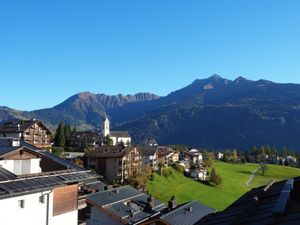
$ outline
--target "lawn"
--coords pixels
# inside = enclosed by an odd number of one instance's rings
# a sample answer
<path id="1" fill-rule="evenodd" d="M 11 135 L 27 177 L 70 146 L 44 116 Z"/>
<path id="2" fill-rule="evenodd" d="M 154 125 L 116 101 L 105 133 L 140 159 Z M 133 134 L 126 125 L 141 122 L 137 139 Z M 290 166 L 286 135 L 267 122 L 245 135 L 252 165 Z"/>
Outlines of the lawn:
<path id="1" fill-rule="evenodd" d="M 161 201 L 166 202 L 174 195 L 178 204 L 193 200 L 194 199 L 218 210 L 223 210 L 242 195 L 250 189 L 245 186 L 245 183 L 251 174 L 259 165 L 255 164 L 235 164 L 219 162 L 216 162 L 214 166 L 217 172 L 221 175 L 223 182 L 219 187 L 213 187 L 202 184 L 192 179 L 186 177 L 182 174 L 171 168 L 172 173 L 170 176 L 166 177 L 155 174 L 153 181 L 147 181 L 147 188 L 148 192 Z M 267 183 L 272 179 L 280 180 L 296 176 L 300 176 L 300 169 L 288 168 L 279 166 L 269 165 L 264 177 L 260 175 L 254 178 L 250 185 L 252 187 L 263 185 Z"/>

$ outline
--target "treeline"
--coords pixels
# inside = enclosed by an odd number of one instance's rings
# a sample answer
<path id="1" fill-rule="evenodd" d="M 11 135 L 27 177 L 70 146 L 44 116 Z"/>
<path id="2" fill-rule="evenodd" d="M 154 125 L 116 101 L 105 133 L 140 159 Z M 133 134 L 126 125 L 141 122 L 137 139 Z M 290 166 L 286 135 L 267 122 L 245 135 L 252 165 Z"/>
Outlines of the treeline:
<path id="1" fill-rule="evenodd" d="M 64 148 L 69 146 L 71 137 L 76 131 L 76 127 L 72 127 L 68 124 L 64 124 L 63 122 L 60 122 L 56 131 L 55 137 L 54 140 L 54 146 L 59 147 L 60 147 Z"/>

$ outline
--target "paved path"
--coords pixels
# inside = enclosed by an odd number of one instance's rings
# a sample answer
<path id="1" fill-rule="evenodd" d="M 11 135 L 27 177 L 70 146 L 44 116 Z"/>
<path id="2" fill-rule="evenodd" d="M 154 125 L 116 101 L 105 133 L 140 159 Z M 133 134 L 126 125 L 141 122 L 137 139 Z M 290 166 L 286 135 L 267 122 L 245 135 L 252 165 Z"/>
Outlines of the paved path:
<path id="1" fill-rule="evenodd" d="M 246 187 L 249 187 L 251 182 L 252 182 L 253 179 L 257 172 L 260 168 L 259 166 L 258 168 L 257 168 L 254 170 L 249 178 L 245 183 Z"/>

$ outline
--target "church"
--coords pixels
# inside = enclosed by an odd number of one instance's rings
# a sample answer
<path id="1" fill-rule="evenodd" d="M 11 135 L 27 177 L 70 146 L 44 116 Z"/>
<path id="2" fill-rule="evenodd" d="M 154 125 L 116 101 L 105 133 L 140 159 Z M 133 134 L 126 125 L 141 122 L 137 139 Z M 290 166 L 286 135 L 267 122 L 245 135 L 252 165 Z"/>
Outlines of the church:
<path id="1" fill-rule="evenodd" d="M 131 143 L 131 137 L 127 131 L 110 131 L 110 122 L 106 116 L 104 120 L 103 119 L 102 130 L 102 136 L 105 137 L 108 135 L 112 139 L 113 143 L 114 146 L 118 145 L 122 143 L 125 145 L 123 146 L 129 146 Z"/>

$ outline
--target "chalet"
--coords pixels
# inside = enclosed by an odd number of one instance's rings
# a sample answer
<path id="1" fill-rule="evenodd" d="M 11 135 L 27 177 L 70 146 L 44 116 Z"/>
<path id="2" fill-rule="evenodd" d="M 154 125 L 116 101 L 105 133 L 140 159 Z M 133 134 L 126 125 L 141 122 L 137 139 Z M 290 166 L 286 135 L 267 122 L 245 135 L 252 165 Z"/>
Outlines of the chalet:
<path id="1" fill-rule="evenodd" d="M 231 205 L 223 211 L 208 215 L 197 222 L 196 225 L 270 225 L 293 225 L 300 224 L 300 177 L 278 182 L 271 181 L 268 185 L 252 189 L 241 197 Z"/>
<path id="2" fill-rule="evenodd" d="M 196 164 L 202 163 L 203 161 L 203 157 L 199 150 L 195 149 L 192 149 L 187 152 L 187 153 L 189 160 L 190 158 L 191 163 Z"/>
<path id="3" fill-rule="evenodd" d="M 0 126 L 0 137 L 6 137 L 19 138 L 30 143 L 35 146 L 40 148 L 44 148 L 51 147 L 51 133 L 49 129 L 40 121 L 33 119 L 31 120 L 19 120 L 8 122 Z"/>
<path id="4" fill-rule="evenodd" d="M 144 147 L 140 147 L 141 153 L 142 165 L 142 169 L 144 169 L 148 164 L 154 171 L 158 170 L 158 147 L 156 146 L 142 146 Z"/>
<path id="5" fill-rule="evenodd" d="M 1 211 L 0 224 L 21 224 L 44 225 L 58 225 L 63 224 L 78 225 L 78 216 L 83 208 L 86 207 L 85 200 L 86 192 L 80 191 L 83 187 L 91 183 L 96 183 L 99 176 L 72 163 L 59 158 L 44 150 L 42 150 L 22 140 L 13 138 L 0 138 L 0 209 Z"/>
<path id="6" fill-rule="evenodd" d="M 158 146 L 158 162 L 165 165 L 168 165 L 173 163 L 179 161 L 179 155 L 176 151 L 169 147 L 163 146 Z"/>
<path id="7" fill-rule="evenodd" d="M 206 167 L 202 166 L 197 166 L 199 167 L 191 168 L 189 172 L 190 176 L 191 177 L 195 179 L 200 181 L 204 181 L 207 180 L 207 171 Z"/>
<path id="8" fill-rule="evenodd" d="M 110 131 L 110 122 L 106 116 L 104 120 L 103 119 L 102 130 L 102 135 L 104 139 L 107 135 L 108 136 L 112 139 L 113 143 L 114 146 L 119 145 L 130 146 L 131 144 L 131 138 L 128 132 L 126 131 Z"/>
<path id="9" fill-rule="evenodd" d="M 129 186 L 121 187 L 95 194 L 92 194 L 87 197 L 87 202 L 91 209 L 90 215 L 91 215 L 89 220 L 87 220 L 87 225 L 96 225 L 100 224 L 111 225 L 127 224 L 131 225 L 136 224 L 145 224 L 145 222 L 150 220 L 160 215 L 161 210 L 166 207 L 164 204 L 158 201 L 151 196 L 149 196 Z"/>
<path id="10" fill-rule="evenodd" d="M 85 165 L 89 168 L 93 169 L 99 173 L 99 174 L 103 175 L 105 179 L 109 181 L 114 181 L 112 180 L 118 181 L 122 183 L 128 180 L 130 176 L 134 175 L 141 172 L 141 157 L 139 148 L 134 146 L 127 147 L 121 146 L 102 146 L 88 152 L 84 157 Z"/>

